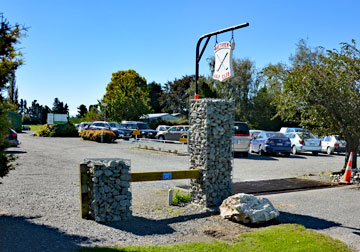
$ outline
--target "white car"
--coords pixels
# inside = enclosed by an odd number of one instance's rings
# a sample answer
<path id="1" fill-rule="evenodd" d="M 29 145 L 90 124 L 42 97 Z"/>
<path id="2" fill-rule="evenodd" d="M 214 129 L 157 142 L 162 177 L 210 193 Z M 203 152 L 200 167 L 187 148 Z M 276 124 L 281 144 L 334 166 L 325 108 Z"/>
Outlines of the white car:
<path id="1" fill-rule="evenodd" d="M 164 131 L 168 130 L 171 126 L 163 125 L 158 125 L 156 129 L 156 131 Z"/>
<path id="2" fill-rule="evenodd" d="M 247 157 L 248 155 L 250 145 L 251 137 L 250 137 L 248 124 L 245 122 L 234 122 L 234 126 L 233 145 L 233 149 L 234 153 L 238 152 L 242 154 L 242 156 Z"/>
<path id="3" fill-rule="evenodd" d="M 339 154 L 339 153 L 347 151 L 346 150 L 346 144 L 345 140 L 341 139 L 338 135 L 330 135 L 332 136 L 327 136 L 323 137 L 321 143 L 322 147 L 321 151 L 326 153 L 329 155 L 333 154 L 335 152 Z"/>
<path id="4" fill-rule="evenodd" d="M 303 130 L 302 132 L 293 132 L 285 134 L 285 136 L 286 136 L 290 139 L 292 148 L 292 154 L 296 155 L 294 154 L 305 152 L 312 152 L 314 156 L 315 155 L 318 155 L 319 152 L 321 152 L 321 140 L 317 138 L 307 130 Z"/>

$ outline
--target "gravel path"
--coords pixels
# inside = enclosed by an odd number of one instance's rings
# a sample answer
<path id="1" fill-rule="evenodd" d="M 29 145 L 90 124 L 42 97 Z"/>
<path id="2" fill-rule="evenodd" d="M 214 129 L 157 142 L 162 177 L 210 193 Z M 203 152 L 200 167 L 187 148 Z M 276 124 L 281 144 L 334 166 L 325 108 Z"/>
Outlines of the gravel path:
<path id="1" fill-rule="evenodd" d="M 132 204 L 134 218 L 130 221 L 108 225 L 101 224 L 80 218 L 79 184 L 79 163 L 86 158 L 120 158 L 131 159 L 131 171 L 150 171 L 186 169 L 189 167 L 188 156 L 179 156 L 171 154 L 133 150 L 139 143 L 121 142 L 114 144 L 101 144 L 82 140 L 78 138 L 46 138 L 34 137 L 27 133 L 19 134 L 19 138 L 22 143 L 19 148 L 9 149 L 18 156 L 19 165 L 6 177 L 0 180 L 0 252 L 33 251 L 68 251 L 90 246 L 141 245 L 168 244 L 178 242 L 207 241 L 214 239 L 233 241 L 237 234 L 255 229 L 220 219 L 218 215 L 213 215 L 201 208 L 190 205 L 186 207 L 167 207 L 167 190 L 171 187 L 190 184 L 187 180 L 180 180 L 161 182 L 132 183 L 133 200 Z M 343 157 L 321 155 L 314 157 L 310 155 L 294 156 L 289 158 L 277 157 L 261 157 L 250 154 L 249 158 L 235 158 L 234 163 L 233 181 L 240 181 L 301 176 L 312 173 L 319 176 L 342 167 Z M 334 191 L 328 190 L 315 190 L 310 194 L 301 193 L 281 194 L 269 196 L 276 206 L 287 213 L 282 221 L 289 222 L 298 215 L 301 217 L 310 212 L 317 216 L 321 216 L 324 209 L 329 208 L 324 216 L 328 219 L 347 227 L 352 227 L 353 234 L 343 232 L 335 225 L 321 230 L 356 247 L 353 236 L 359 232 L 356 221 L 353 226 L 346 216 L 333 218 L 336 212 L 328 201 L 320 196 L 329 197 Z M 157 149 L 186 151 L 186 145 L 150 143 L 140 143 L 142 146 L 147 145 Z M 352 208 L 359 210 L 359 203 L 354 203 Z M 317 191 L 329 192 L 317 195 Z M 341 193 L 337 193 L 337 198 L 341 198 Z M 318 204 L 315 209 L 312 204 Z"/>
<path id="2" fill-rule="evenodd" d="M 188 169 L 188 156 L 180 156 L 169 154 L 161 154 L 132 150 L 128 148 L 137 147 L 139 143 L 123 142 L 115 144 L 101 144 L 93 142 L 84 141 L 78 138 L 47 138 L 33 137 L 29 133 L 19 134 L 21 144 L 19 148 L 9 149 L 18 156 L 18 167 L 2 180 L 0 187 L 0 251 L 58 251 L 78 249 L 84 246 L 166 244 L 177 242 L 184 242 L 217 239 L 231 240 L 234 236 L 229 235 L 228 229 L 239 233 L 249 228 L 222 220 L 217 216 L 213 216 L 202 209 L 194 206 L 182 207 L 168 207 L 167 192 L 172 186 L 189 184 L 187 180 L 182 180 L 162 182 L 154 182 L 132 183 L 133 201 L 133 220 L 114 225 L 105 225 L 80 218 L 79 185 L 79 170 L 78 165 L 84 158 L 108 158 L 112 157 L 130 159 L 132 171 L 142 171 L 184 169 Z M 165 148 L 180 148 L 173 144 Z"/>

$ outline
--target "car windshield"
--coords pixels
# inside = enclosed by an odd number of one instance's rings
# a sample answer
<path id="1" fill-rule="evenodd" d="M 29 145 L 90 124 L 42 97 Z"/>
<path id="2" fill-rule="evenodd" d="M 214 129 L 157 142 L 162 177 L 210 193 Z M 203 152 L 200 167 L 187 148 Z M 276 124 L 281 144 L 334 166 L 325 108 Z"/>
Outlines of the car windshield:
<path id="1" fill-rule="evenodd" d="M 121 124 L 120 124 L 118 124 L 118 128 L 123 129 L 127 128 L 123 125 Z"/>
<path id="2" fill-rule="evenodd" d="M 284 134 L 279 132 L 268 132 L 270 133 L 266 133 L 266 137 L 271 138 L 286 138 Z"/>
<path id="3" fill-rule="evenodd" d="M 113 122 L 110 122 L 109 125 L 114 128 L 118 127 L 117 126 L 117 123 Z"/>
<path id="4" fill-rule="evenodd" d="M 141 129 L 149 129 L 149 126 L 146 124 L 138 124 L 138 128 Z"/>

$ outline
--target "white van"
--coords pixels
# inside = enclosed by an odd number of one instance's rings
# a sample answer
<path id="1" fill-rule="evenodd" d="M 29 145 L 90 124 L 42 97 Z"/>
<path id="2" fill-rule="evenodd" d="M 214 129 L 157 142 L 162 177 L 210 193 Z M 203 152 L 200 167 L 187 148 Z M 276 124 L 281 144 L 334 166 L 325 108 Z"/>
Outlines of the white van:
<path id="1" fill-rule="evenodd" d="M 233 152 L 236 153 L 241 153 L 245 158 L 246 156 L 247 158 L 250 145 L 251 137 L 250 137 L 248 124 L 245 122 L 234 122 L 234 126 L 233 145 Z"/>

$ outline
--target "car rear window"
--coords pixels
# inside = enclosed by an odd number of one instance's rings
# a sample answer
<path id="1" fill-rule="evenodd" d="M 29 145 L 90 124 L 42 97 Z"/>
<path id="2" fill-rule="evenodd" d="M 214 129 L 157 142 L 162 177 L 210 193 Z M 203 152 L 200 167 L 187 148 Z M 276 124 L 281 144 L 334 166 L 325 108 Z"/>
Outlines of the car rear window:
<path id="1" fill-rule="evenodd" d="M 286 138 L 286 137 L 283 133 L 277 132 L 269 132 L 271 133 L 266 133 L 266 136 L 269 138 Z"/>
<path id="2" fill-rule="evenodd" d="M 139 129 L 149 129 L 149 126 L 146 124 L 138 124 Z"/>
<path id="3" fill-rule="evenodd" d="M 249 136 L 249 128 L 247 124 L 245 123 L 234 123 L 234 132 L 235 136 Z"/>

